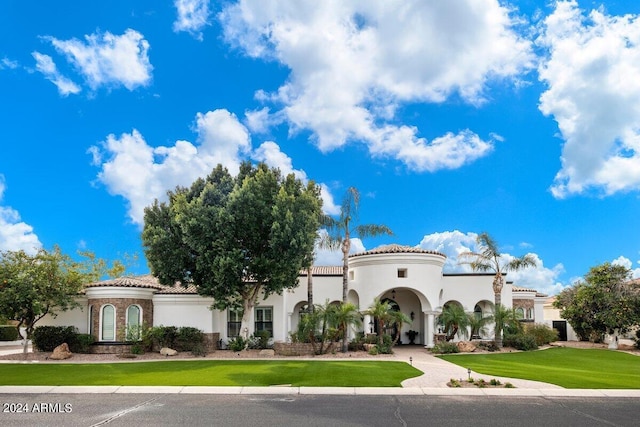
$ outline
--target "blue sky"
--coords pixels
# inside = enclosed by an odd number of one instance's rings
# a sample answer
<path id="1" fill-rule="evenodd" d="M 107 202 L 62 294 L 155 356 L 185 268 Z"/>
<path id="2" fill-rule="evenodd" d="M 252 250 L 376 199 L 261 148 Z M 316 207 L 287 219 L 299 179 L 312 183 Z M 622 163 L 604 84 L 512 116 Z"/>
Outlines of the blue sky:
<path id="1" fill-rule="evenodd" d="M 633 1 L 533 1 L 459 0 L 451 2 L 413 0 L 381 1 L 205 1 L 201 0 L 81 2 L 27 2 L 11 0 L 0 2 L 0 250 L 50 248 L 56 244 L 69 254 L 85 248 L 106 259 L 121 259 L 128 253 L 142 257 L 131 269 L 135 274 L 148 272 L 140 240 L 144 207 L 178 185 L 188 185 L 221 162 L 234 172 L 242 160 L 262 161 L 322 185 L 325 210 L 334 215 L 347 188 L 354 185 L 362 193 L 360 223 L 386 224 L 396 235 L 354 242 L 355 251 L 395 242 L 440 251 L 448 255 L 447 272 L 463 271 L 455 255 L 473 249 L 477 232 L 490 232 L 507 256 L 532 253 L 539 259 L 539 267 L 509 276 L 519 285 L 554 294 L 588 271 L 590 267 L 607 261 L 625 264 L 640 276 L 639 203 L 640 171 L 640 3 Z M 319 252 L 318 264 L 338 264 L 339 254 Z"/>

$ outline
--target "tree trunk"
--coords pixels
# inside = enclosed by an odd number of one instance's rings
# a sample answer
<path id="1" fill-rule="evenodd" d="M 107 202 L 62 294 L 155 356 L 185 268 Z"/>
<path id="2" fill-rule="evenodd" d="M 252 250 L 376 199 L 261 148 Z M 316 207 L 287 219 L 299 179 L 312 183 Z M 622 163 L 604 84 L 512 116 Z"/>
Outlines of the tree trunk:
<path id="1" fill-rule="evenodd" d="M 499 271 L 495 277 L 493 282 L 494 298 L 494 315 L 501 305 L 501 294 L 503 286 L 503 280 L 502 275 Z M 498 348 L 502 348 L 503 344 L 502 333 L 503 325 L 498 326 L 497 321 L 494 330 L 494 340 Z"/>
<path id="2" fill-rule="evenodd" d="M 313 276 L 312 267 L 311 265 L 308 269 L 307 276 L 307 311 L 312 313 L 313 309 Z"/>
<path id="3" fill-rule="evenodd" d="M 29 330 L 29 329 L 25 327 L 25 328 L 18 327 L 19 334 L 22 338 L 23 346 L 23 355 L 25 360 L 28 352 L 28 340 L 30 335 Z M 20 330 L 23 329 L 25 330 Z"/>
<path id="4" fill-rule="evenodd" d="M 350 248 L 350 239 L 348 230 L 342 245 L 343 259 L 343 293 L 342 298 L 343 304 L 347 304 L 348 286 L 348 256 Z M 345 331 L 342 342 L 342 352 L 345 353 L 348 351 L 348 340 L 347 331 Z"/>
<path id="5" fill-rule="evenodd" d="M 260 292 L 262 285 L 256 285 L 256 287 L 250 291 L 248 295 L 243 295 L 243 314 L 241 322 L 240 336 L 245 340 L 245 351 L 248 347 L 248 340 L 250 333 L 253 329 L 250 322 L 253 311 L 256 304 L 257 298 Z"/>
<path id="6" fill-rule="evenodd" d="M 609 349 L 617 350 L 618 349 L 619 339 L 619 329 L 616 328 L 611 336 L 608 348 Z"/>

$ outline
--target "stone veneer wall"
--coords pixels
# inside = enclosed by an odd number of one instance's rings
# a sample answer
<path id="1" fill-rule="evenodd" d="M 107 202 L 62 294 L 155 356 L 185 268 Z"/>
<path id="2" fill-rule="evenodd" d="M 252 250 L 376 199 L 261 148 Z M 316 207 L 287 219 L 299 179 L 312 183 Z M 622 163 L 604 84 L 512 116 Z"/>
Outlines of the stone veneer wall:
<path id="1" fill-rule="evenodd" d="M 88 299 L 88 305 L 93 307 L 91 323 L 93 334 L 96 340 L 99 340 L 100 334 L 100 311 L 102 307 L 107 304 L 113 305 L 116 310 L 116 340 L 120 339 L 119 335 L 126 329 L 126 310 L 131 305 L 136 305 L 140 306 L 142 310 L 142 323 L 149 326 L 153 326 L 153 305 L 152 300 L 135 298 L 101 298 L 99 299 Z"/>
<path id="2" fill-rule="evenodd" d="M 276 355 L 287 356 L 307 356 L 314 355 L 312 344 L 308 343 L 293 343 L 275 342 L 273 348 Z"/>

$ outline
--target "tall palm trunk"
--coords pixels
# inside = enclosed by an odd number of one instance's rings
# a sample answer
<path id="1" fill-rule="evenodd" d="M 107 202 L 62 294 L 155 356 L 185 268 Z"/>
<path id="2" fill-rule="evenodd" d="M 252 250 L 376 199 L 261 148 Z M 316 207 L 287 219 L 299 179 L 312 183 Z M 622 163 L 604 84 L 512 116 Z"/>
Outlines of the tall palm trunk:
<path id="1" fill-rule="evenodd" d="M 497 273 L 495 277 L 493 282 L 494 300 L 494 311 L 499 307 L 501 307 L 501 294 L 503 286 L 503 279 L 501 273 Z M 503 344 L 502 333 L 502 325 L 499 326 L 497 322 L 494 331 L 494 340 L 498 348 L 502 348 Z"/>
<path id="2" fill-rule="evenodd" d="M 350 248 L 350 236 L 347 230 L 342 246 L 343 258 L 343 282 L 342 303 L 345 304 L 347 303 L 348 289 L 348 256 Z M 342 339 L 342 352 L 345 353 L 348 351 L 348 334 L 346 329 Z"/>
<path id="3" fill-rule="evenodd" d="M 308 312 L 312 312 L 314 307 L 313 302 L 313 277 L 312 266 L 309 266 L 307 273 L 307 310 Z"/>

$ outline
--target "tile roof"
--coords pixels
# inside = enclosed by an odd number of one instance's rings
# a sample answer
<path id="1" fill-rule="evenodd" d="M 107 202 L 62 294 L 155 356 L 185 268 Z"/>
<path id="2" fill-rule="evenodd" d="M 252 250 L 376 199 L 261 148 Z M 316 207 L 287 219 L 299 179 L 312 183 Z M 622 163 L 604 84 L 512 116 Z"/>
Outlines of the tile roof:
<path id="1" fill-rule="evenodd" d="M 430 254 L 439 255 L 446 258 L 446 255 L 437 251 L 427 250 L 415 247 L 401 245 L 395 244 L 381 246 L 368 251 L 358 253 L 350 255 L 350 257 L 354 257 L 366 255 L 379 254 L 406 253 L 415 253 Z"/>
<path id="2" fill-rule="evenodd" d="M 157 278 L 149 274 L 145 275 L 135 276 L 125 276 L 92 283 L 85 285 L 85 288 L 102 287 L 122 287 L 141 288 L 154 289 L 159 294 L 197 294 L 197 290 L 195 286 L 191 285 L 184 287 L 177 283 L 172 286 L 168 286 L 160 284 Z"/>

